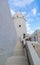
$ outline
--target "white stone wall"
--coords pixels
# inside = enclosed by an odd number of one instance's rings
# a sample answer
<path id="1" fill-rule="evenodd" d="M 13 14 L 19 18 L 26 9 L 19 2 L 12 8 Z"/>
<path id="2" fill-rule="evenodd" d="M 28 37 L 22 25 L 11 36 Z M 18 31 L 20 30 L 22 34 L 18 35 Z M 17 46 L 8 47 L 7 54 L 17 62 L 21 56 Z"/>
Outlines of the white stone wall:
<path id="1" fill-rule="evenodd" d="M 38 41 L 40 44 L 40 30 L 38 33 Z"/>
<path id="2" fill-rule="evenodd" d="M 35 36 L 36 41 L 38 41 L 40 44 L 40 30 L 38 30 L 34 32 L 31 36 L 32 41 L 35 41 L 34 38 Z"/>
<path id="3" fill-rule="evenodd" d="M 12 51 L 16 44 L 16 40 L 17 38 L 14 26 L 13 22 L 11 18 L 9 9 L 8 4 L 8 0 L 0 0 L 0 65 L 4 65 L 5 61 L 7 58 L 7 57 L 11 56 L 13 51 Z"/>
<path id="4" fill-rule="evenodd" d="M 40 65 L 40 59 L 38 55 L 32 45 L 32 42 L 34 45 L 34 42 L 27 41 L 26 43 L 26 47 L 29 60 L 30 64 L 31 65 Z"/>
<path id="5" fill-rule="evenodd" d="M 20 13 L 16 14 L 15 14 L 13 18 L 13 21 L 15 26 L 16 32 L 19 38 L 20 36 L 22 39 L 24 32 L 26 34 L 27 33 L 26 28 L 26 23 L 25 19 L 21 13 L 19 14 Z M 21 25 L 21 27 L 18 26 Z M 17 16 L 18 16 L 18 17 L 17 18 Z"/>

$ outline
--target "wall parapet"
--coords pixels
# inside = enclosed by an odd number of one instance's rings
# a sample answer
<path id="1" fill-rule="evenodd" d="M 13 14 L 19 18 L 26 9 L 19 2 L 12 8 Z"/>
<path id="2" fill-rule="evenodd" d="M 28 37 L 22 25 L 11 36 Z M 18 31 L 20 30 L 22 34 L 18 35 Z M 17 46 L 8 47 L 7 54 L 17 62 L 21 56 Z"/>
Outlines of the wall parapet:
<path id="1" fill-rule="evenodd" d="M 37 54 L 30 41 L 29 43 L 28 40 L 25 45 L 26 45 L 27 52 L 30 63 L 30 65 L 40 65 L 40 59 Z"/>

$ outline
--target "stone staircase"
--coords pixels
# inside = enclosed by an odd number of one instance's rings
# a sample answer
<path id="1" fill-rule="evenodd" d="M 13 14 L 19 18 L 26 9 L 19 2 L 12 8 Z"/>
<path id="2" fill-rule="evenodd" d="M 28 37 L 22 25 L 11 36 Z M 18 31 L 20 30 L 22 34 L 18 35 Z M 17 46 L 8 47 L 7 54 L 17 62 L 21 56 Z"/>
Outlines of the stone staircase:
<path id="1" fill-rule="evenodd" d="M 18 40 L 16 45 L 14 49 L 13 50 L 13 56 L 9 57 L 7 60 L 5 65 L 28 65 L 28 61 L 26 57 L 25 56 L 24 49 L 23 51 L 22 42 L 21 44 L 20 40 Z"/>

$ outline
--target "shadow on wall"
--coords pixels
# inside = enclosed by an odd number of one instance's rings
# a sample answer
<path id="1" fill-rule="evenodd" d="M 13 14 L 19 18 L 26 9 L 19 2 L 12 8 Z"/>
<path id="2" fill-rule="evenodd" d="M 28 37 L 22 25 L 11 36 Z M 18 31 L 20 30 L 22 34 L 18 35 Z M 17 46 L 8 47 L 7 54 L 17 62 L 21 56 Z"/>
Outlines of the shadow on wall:
<path id="1" fill-rule="evenodd" d="M 0 65 L 4 65 L 5 59 L 10 56 L 12 55 L 12 51 L 16 44 L 17 36 L 16 37 L 16 32 L 14 26 L 14 25 L 11 18 L 10 13 L 8 6 L 7 0 L 0 0 Z"/>

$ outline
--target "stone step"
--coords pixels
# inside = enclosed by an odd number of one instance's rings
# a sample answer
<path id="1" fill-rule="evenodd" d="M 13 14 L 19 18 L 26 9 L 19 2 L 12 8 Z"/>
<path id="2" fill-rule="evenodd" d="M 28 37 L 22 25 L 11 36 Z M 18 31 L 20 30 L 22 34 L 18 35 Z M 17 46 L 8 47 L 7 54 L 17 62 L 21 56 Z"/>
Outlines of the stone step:
<path id="1" fill-rule="evenodd" d="M 13 56 L 24 56 L 25 55 L 24 52 L 20 51 L 14 51 L 13 54 Z"/>
<path id="2" fill-rule="evenodd" d="M 28 63 L 25 57 L 26 56 L 11 56 L 13 57 L 9 57 L 7 60 L 5 65 L 28 65 Z"/>
<path id="3" fill-rule="evenodd" d="M 6 60 L 5 65 L 28 65 L 28 61 L 25 56 L 25 54 L 23 48 L 22 43 L 19 42 L 21 41 L 17 41 L 17 43 L 14 49 L 13 50 L 13 56 L 10 57 Z"/>

